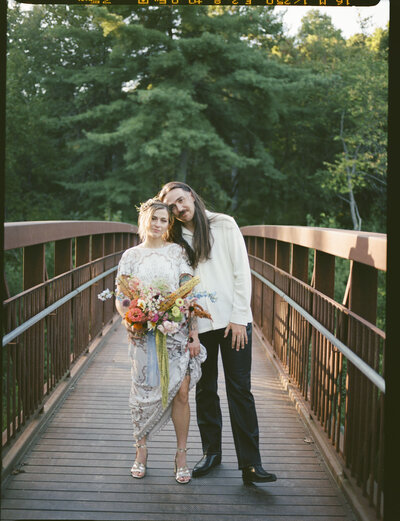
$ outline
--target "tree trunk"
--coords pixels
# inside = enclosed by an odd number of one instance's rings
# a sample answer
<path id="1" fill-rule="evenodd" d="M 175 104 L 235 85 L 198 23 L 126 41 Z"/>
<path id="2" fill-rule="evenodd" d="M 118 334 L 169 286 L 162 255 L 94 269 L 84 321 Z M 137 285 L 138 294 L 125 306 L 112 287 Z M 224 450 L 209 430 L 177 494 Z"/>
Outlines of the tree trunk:
<path id="1" fill-rule="evenodd" d="M 341 115 L 340 133 L 340 137 L 342 142 L 344 152 L 346 159 L 346 172 L 347 182 L 349 194 L 349 203 L 351 216 L 354 230 L 361 230 L 361 223 L 362 221 L 359 213 L 357 204 L 356 202 L 352 185 L 352 179 L 355 173 L 356 167 L 356 161 L 359 147 L 356 148 L 353 158 L 354 162 L 353 162 L 351 170 L 348 165 L 349 155 L 347 145 L 343 135 L 344 117 L 345 112 L 343 111 Z"/>
<path id="2" fill-rule="evenodd" d="M 349 202 L 351 215 L 353 223 L 353 229 L 356 230 L 360 231 L 361 229 L 361 218 L 358 211 L 358 207 L 354 196 L 353 190 L 351 186 L 351 178 L 348 173 L 348 175 L 349 197 Z"/>

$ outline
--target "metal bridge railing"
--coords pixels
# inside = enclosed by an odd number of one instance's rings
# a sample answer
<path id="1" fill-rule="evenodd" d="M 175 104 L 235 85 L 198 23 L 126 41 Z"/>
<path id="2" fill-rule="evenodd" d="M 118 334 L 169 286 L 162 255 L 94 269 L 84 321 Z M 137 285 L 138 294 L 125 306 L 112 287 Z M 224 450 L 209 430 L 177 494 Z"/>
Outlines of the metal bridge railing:
<path id="1" fill-rule="evenodd" d="M 385 334 L 376 327 L 378 270 L 386 271 L 386 235 L 303 227 L 250 226 L 242 228 L 248 250 L 253 280 L 252 304 L 254 320 L 290 378 L 295 382 L 330 443 L 335 447 L 338 456 L 380 516 L 383 502 L 383 418 Z M 114 315 L 113 301 L 102 302 L 96 297 L 103 289 L 114 285 L 114 272 L 123 250 L 137 243 L 137 227 L 122 223 L 61 221 L 36 223 L 8 223 L 5 228 L 5 249 L 23 248 L 23 292 L 4 301 L 5 325 L 2 353 L 3 363 L 2 444 L 7 448 L 30 419 L 39 412 L 45 399 L 66 376 L 72 366 Z M 347 258 L 350 262 L 348 282 L 342 304 L 334 300 L 335 257 Z M 54 245 L 54 277 L 47 281 L 45 246 L 48 242 Z M 311 281 L 309 274 L 310 251 L 313 256 L 313 267 Z"/>
<path id="2" fill-rule="evenodd" d="M 372 323 L 377 307 L 377 270 L 386 270 L 386 235 L 295 227 L 242 227 L 248 249 L 253 282 L 252 304 L 254 320 L 285 372 L 301 393 L 310 413 L 319 423 L 328 443 L 335 447 L 338 459 L 343 467 L 348 469 L 351 476 L 379 517 L 383 514 L 383 432 L 385 383 L 384 378 L 385 334 Z M 350 261 L 349 277 L 342 305 L 333 299 L 335 274 L 335 250 Z M 308 266 L 311 252 L 313 263 L 312 277 Z"/>
<path id="3" fill-rule="evenodd" d="M 113 288 L 117 265 L 124 250 L 137 243 L 136 226 L 122 223 L 63 221 L 56 223 L 9 223 L 5 229 L 5 249 L 23 248 L 24 268 L 24 291 L 7 299 L 3 304 L 4 330 L 2 345 L 2 447 L 8 448 L 24 428 L 41 410 L 46 399 L 69 373 L 72 366 L 113 318 L 115 311 L 113 300 L 101 302 L 96 296 L 105 288 Z M 49 280 L 45 280 L 47 271 L 46 267 L 45 244 L 53 245 L 55 256 L 55 272 L 61 272 Z"/>

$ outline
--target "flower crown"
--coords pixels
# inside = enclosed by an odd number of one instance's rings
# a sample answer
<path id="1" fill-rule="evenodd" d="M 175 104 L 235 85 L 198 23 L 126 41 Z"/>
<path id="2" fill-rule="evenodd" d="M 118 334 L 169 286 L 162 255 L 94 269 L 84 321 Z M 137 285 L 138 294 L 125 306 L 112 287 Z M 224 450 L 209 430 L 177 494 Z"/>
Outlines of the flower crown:
<path id="1" fill-rule="evenodd" d="M 162 204 L 160 205 L 165 206 L 169 213 L 169 209 L 167 205 L 162 201 L 156 197 L 155 198 L 151 198 L 137 206 L 136 207 L 137 211 L 140 213 L 147 211 L 149 208 L 157 204 Z"/>

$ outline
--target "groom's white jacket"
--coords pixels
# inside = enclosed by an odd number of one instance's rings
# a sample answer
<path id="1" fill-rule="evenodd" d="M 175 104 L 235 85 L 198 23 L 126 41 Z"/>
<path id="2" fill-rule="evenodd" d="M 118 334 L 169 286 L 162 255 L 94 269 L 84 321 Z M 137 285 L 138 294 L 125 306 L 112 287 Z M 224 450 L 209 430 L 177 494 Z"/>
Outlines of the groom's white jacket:
<path id="1" fill-rule="evenodd" d="M 250 306 L 251 296 L 251 273 L 244 239 L 237 224 L 233 218 L 227 215 L 205 211 L 210 219 L 211 232 L 213 240 L 210 259 L 199 263 L 194 274 L 200 277 L 200 283 L 196 286 L 195 291 L 205 291 L 216 294 L 216 300 L 213 304 L 208 297 L 199 300 L 199 304 L 211 314 L 213 320 L 205 319 L 198 319 L 199 333 L 224 328 L 231 322 L 244 325 L 252 321 L 252 314 Z M 192 246 L 193 233 L 182 225 L 183 238 Z"/>

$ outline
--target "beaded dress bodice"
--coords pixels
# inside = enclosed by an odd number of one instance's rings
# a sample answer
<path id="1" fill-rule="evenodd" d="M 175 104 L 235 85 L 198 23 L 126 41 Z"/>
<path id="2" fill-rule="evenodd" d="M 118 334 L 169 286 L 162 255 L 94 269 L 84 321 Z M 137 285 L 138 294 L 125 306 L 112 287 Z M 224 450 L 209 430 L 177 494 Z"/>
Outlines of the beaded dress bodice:
<path id="1" fill-rule="evenodd" d="M 129 249 L 124 252 L 119 265 L 118 275 L 130 275 L 135 276 L 146 285 L 150 285 L 155 280 L 162 280 L 167 283 L 171 291 L 175 291 L 179 286 L 179 277 L 185 273 L 193 275 L 193 271 L 187 262 L 182 247 L 174 243 L 169 243 L 161 248 L 145 248 L 138 246 Z"/>

